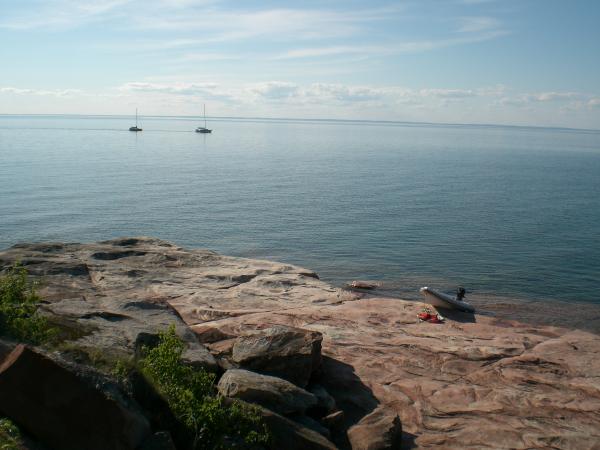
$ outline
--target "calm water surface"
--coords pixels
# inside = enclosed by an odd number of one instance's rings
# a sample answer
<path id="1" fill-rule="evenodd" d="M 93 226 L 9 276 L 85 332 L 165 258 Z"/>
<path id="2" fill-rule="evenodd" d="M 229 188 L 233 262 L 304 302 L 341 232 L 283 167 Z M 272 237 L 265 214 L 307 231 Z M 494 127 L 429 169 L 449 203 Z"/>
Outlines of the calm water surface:
<path id="1" fill-rule="evenodd" d="M 131 117 L 34 117 L 0 116 L 0 248 L 22 241 L 96 241 L 124 235 L 152 235 L 191 247 L 206 247 L 225 254 L 284 261 L 315 269 L 323 279 L 338 285 L 356 278 L 379 279 L 388 292 L 410 297 L 423 283 L 444 289 L 466 284 L 473 298 L 509 298 L 524 301 L 600 303 L 600 132 L 525 128 L 247 120 L 212 120 L 213 135 L 202 135 L 191 132 L 198 123 L 184 118 L 141 118 L 142 133 L 128 133 Z"/>

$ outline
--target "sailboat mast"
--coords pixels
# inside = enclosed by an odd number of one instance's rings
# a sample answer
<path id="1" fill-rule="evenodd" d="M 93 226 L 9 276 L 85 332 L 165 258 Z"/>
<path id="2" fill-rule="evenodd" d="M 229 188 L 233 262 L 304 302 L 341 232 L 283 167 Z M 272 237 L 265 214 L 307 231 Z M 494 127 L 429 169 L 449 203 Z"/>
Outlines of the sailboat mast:
<path id="1" fill-rule="evenodd" d="M 138 110 L 136 107 L 136 129 L 138 126 Z"/>
<path id="2" fill-rule="evenodd" d="M 205 127 L 203 128 L 207 128 L 206 115 L 205 108 L 205 104 L 203 105 L 204 113 L 204 117 Z"/>

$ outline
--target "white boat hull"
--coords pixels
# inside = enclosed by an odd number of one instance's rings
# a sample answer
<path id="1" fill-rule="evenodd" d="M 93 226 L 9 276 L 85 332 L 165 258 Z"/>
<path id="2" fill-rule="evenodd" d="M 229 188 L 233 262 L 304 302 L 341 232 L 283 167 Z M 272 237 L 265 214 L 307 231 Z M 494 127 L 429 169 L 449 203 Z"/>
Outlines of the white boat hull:
<path id="1" fill-rule="evenodd" d="M 476 311 L 473 306 L 466 302 L 458 300 L 456 298 L 427 287 L 424 287 L 420 289 L 421 294 L 424 296 L 425 302 L 430 304 L 433 306 L 451 309 L 455 309 L 472 313 Z"/>

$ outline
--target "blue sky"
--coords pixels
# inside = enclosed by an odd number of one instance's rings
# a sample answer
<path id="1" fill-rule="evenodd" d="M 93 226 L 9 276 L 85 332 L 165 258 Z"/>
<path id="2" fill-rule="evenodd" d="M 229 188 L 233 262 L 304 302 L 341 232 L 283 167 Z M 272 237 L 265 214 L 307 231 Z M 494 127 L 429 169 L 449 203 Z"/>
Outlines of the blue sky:
<path id="1" fill-rule="evenodd" d="M 205 102 L 210 114 L 236 116 L 375 119 L 442 122 L 483 123 L 600 128 L 600 1 L 533 0 L 307 1 L 145 0 L 0 0 L 0 113 L 46 113 L 129 114 L 137 106 L 143 114 L 197 115 Z"/>

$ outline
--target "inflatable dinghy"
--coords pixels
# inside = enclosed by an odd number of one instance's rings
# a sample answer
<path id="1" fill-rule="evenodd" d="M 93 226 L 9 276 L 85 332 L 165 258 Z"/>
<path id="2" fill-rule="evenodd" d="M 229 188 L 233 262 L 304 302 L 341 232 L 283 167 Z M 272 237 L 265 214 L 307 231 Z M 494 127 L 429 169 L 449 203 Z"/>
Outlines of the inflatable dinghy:
<path id="1" fill-rule="evenodd" d="M 475 311 L 474 307 L 467 302 L 459 300 L 455 297 L 442 293 L 428 287 L 424 287 L 419 290 L 425 299 L 425 302 L 430 304 L 433 306 L 451 309 L 456 309 L 467 312 L 474 313 Z"/>

